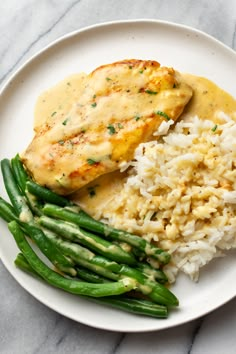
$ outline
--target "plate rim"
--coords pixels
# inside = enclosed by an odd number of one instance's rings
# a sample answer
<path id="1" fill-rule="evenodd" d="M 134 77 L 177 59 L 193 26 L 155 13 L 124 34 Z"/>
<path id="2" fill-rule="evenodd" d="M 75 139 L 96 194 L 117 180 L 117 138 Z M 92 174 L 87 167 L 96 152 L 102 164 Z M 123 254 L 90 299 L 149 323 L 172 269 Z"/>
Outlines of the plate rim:
<path id="1" fill-rule="evenodd" d="M 162 25 L 166 25 L 175 28 L 173 27 L 184 29 L 193 33 L 198 34 L 205 37 L 219 45 L 226 50 L 227 50 L 232 54 L 236 56 L 236 52 L 235 50 L 219 40 L 213 36 L 203 31 L 187 25 L 181 24 L 174 22 L 163 20 L 151 19 L 139 18 L 141 19 L 116 20 L 97 23 L 80 28 L 76 30 L 71 31 L 55 39 L 37 51 L 33 54 L 27 59 L 16 69 L 1 83 L 0 88 L 0 95 L 5 91 L 10 83 L 18 74 L 21 71 L 34 60 L 39 56 L 48 50 L 52 48 L 61 42 L 67 39 L 77 35 L 84 32 L 89 31 L 98 27 L 104 27 L 112 25 L 126 24 L 133 23 L 150 23 Z"/>
<path id="2" fill-rule="evenodd" d="M 153 19 L 147 19 L 139 18 L 141 19 L 121 20 L 117 20 L 98 23 L 80 28 L 60 36 L 36 52 L 27 59 L 16 69 L 10 74 L 8 78 L 3 81 L 0 86 L 0 96 L 8 89 L 12 81 L 16 79 L 19 74 L 29 65 L 40 56 L 60 43 L 80 34 L 94 29 L 99 28 L 117 25 L 134 24 L 151 24 L 162 25 L 183 30 L 205 38 L 216 44 L 236 57 L 236 53 L 233 49 L 211 35 L 193 27 L 175 22 Z M 81 321 L 73 317 L 73 315 L 64 314 L 62 310 L 42 299 L 36 295 L 24 285 L 22 285 L 21 281 L 11 270 L 4 261 L 4 257 L 0 257 L 4 266 L 11 275 L 23 289 L 41 303 L 58 313 L 79 323 L 98 329 L 117 332 L 124 332 L 124 330 L 116 328 L 109 328 L 101 323 L 92 324 L 84 319 Z M 189 322 L 206 315 L 227 303 L 236 297 L 236 294 L 210 309 L 191 318 L 184 319 L 177 323 L 174 322 L 160 328 L 154 328 L 156 326 L 149 326 L 153 328 L 138 329 L 126 329 L 125 333 L 141 333 L 164 330 L 165 329 L 169 329 Z M 2 254 L 2 250 L 0 248 L 0 254 Z"/>

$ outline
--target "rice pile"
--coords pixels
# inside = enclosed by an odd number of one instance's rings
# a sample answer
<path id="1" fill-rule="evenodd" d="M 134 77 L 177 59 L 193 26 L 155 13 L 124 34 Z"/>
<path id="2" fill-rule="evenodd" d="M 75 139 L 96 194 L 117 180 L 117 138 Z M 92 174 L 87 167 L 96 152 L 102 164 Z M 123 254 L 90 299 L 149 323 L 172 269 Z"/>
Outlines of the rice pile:
<path id="1" fill-rule="evenodd" d="M 209 120 L 202 120 L 195 116 L 187 120 L 182 120 L 172 127 L 173 121 L 163 122 L 155 135 L 160 135 L 159 140 L 142 144 L 136 149 L 134 161 L 123 167 L 124 169 L 131 166 L 128 177 L 121 193 L 108 205 L 101 211 L 104 218 L 111 224 L 118 228 L 122 228 L 140 235 L 150 241 L 157 241 L 158 245 L 172 254 L 172 262 L 164 268 L 170 280 L 174 282 L 178 271 L 182 271 L 195 281 L 199 280 L 199 269 L 215 257 L 222 256 L 224 250 L 236 247 L 236 121 L 220 112 L 217 120 L 221 123 L 216 124 Z"/>

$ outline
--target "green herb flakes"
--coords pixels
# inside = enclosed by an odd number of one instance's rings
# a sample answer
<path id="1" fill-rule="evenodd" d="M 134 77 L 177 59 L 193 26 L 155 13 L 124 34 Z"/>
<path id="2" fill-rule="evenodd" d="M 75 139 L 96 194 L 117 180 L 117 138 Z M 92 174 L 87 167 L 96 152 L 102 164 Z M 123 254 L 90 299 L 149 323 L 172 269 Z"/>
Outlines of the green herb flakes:
<path id="1" fill-rule="evenodd" d="M 145 92 L 152 95 L 156 95 L 158 93 L 155 91 L 149 90 L 145 90 Z"/>
<path id="2" fill-rule="evenodd" d="M 55 111 L 51 114 L 51 118 L 52 117 L 56 114 L 58 113 Z"/>
<path id="3" fill-rule="evenodd" d="M 90 105 L 94 108 L 97 106 L 97 103 L 95 102 Z"/>
<path id="4" fill-rule="evenodd" d="M 217 130 L 218 126 L 216 123 L 215 126 L 211 129 L 213 133 L 214 132 Z"/>
<path id="5" fill-rule="evenodd" d="M 68 118 L 66 119 L 62 122 L 63 125 L 66 126 L 68 122 L 69 118 Z"/>
<path id="6" fill-rule="evenodd" d="M 97 161 L 93 159 L 89 158 L 88 157 L 87 162 L 89 165 L 93 165 L 97 163 L 99 161 Z"/>
<path id="7" fill-rule="evenodd" d="M 165 112 L 161 111 L 157 111 L 155 114 L 159 115 L 163 117 L 168 121 L 170 120 L 170 118 Z"/>
<path id="8" fill-rule="evenodd" d="M 116 133 L 115 127 L 111 124 L 110 124 L 107 126 L 108 132 L 111 136 L 112 135 Z"/>
<path id="9" fill-rule="evenodd" d="M 137 121 L 139 121 L 141 117 L 139 116 L 141 115 L 137 115 L 133 118 Z"/>
<path id="10" fill-rule="evenodd" d="M 64 140 L 60 140 L 59 139 L 58 144 L 63 145 L 64 145 L 65 141 Z"/>
<path id="11" fill-rule="evenodd" d="M 123 129 L 124 128 L 122 124 L 120 123 L 117 124 L 119 129 Z"/>
<path id="12" fill-rule="evenodd" d="M 106 78 L 107 81 L 111 81 L 111 78 L 107 77 Z"/>

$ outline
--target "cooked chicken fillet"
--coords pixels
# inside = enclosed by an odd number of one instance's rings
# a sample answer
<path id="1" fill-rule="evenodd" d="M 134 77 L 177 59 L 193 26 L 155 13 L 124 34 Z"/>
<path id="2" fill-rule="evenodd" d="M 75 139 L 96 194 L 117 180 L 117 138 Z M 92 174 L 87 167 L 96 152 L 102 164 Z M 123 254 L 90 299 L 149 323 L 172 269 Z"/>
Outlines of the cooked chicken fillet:
<path id="1" fill-rule="evenodd" d="M 111 64 L 101 66 L 81 80 L 80 97 L 70 108 L 67 114 L 54 111 L 50 118 L 43 120 L 41 124 L 35 127 L 35 135 L 30 145 L 21 156 L 24 164 L 37 183 L 48 187 L 59 194 L 66 195 L 71 193 L 103 174 L 119 169 L 120 163 L 132 160 L 135 148 L 141 143 L 153 139 L 153 134 L 163 121 L 171 119 L 175 121 L 179 117 L 192 95 L 192 89 L 182 81 L 180 74 L 175 72 L 173 68 L 161 67 L 156 61 L 136 60 L 125 60 Z"/>

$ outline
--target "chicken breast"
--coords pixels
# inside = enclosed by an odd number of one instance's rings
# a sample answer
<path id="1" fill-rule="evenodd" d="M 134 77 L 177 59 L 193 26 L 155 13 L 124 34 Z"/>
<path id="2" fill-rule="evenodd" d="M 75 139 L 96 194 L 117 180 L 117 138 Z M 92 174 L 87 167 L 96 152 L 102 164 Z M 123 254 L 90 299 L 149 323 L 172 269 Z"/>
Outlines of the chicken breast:
<path id="1" fill-rule="evenodd" d="M 65 195 L 72 193 L 101 175 L 119 169 L 120 164 L 132 159 L 135 149 L 140 143 L 153 139 L 153 134 L 164 120 L 177 120 L 192 95 L 192 88 L 184 83 L 180 75 L 173 68 L 161 67 L 159 63 L 154 61 L 132 59 L 117 62 L 99 67 L 80 81 L 80 96 L 71 106 L 67 113 L 53 112 L 50 117 L 35 126 L 35 136 L 25 152 L 21 156 L 23 163 L 36 182 L 47 187 L 60 194 Z"/>

